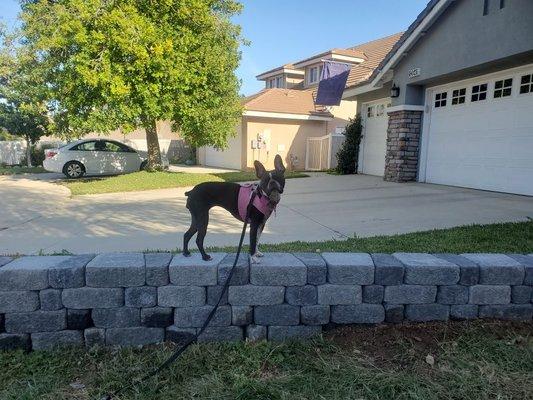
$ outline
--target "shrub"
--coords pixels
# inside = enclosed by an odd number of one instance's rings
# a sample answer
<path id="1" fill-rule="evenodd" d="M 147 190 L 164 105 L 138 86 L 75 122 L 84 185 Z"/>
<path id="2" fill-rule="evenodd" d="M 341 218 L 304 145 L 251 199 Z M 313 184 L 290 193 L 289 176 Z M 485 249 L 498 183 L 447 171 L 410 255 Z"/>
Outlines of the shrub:
<path id="1" fill-rule="evenodd" d="M 340 174 L 356 174 L 358 171 L 358 160 L 360 144 L 362 137 L 362 120 L 360 115 L 357 115 L 354 119 L 350 119 L 349 123 L 345 128 L 345 135 L 346 139 L 337 154 L 337 163 L 336 171 Z"/>
<path id="2" fill-rule="evenodd" d="M 41 166 L 45 158 L 45 153 L 44 153 L 46 149 L 56 148 L 57 146 L 53 144 L 44 144 L 40 145 L 31 145 L 30 153 L 31 155 L 31 164 L 34 166 Z M 27 159 L 25 155 L 21 161 L 21 165 L 27 165 Z"/>

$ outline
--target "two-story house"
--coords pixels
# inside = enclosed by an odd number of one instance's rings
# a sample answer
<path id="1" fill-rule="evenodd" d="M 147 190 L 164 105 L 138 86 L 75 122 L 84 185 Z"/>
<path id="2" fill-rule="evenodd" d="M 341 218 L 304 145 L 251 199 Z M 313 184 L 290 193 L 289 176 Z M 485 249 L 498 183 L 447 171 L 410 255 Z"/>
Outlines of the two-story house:
<path id="1" fill-rule="evenodd" d="M 346 49 L 333 49 L 312 56 L 305 59 L 278 67 L 258 75 L 257 79 L 264 81 L 265 88 L 259 92 L 243 99 L 244 110 L 240 123 L 236 128 L 235 136 L 229 139 L 228 147 L 222 151 L 208 146 L 198 150 L 198 162 L 203 165 L 239 169 L 253 169 L 253 160 L 260 160 L 268 168 L 272 168 L 275 154 L 280 154 L 288 168 L 294 170 L 305 169 L 308 139 L 322 137 L 343 129 L 349 119 L 356 115 L 357 103 L 354 99 L 342 100 L 340 106 L 324 107 L 315 104 L 316 94 L 324 60 L 347 63 L 352 65 L 347 85 L 352 86 L 369 77 L 400 37 L 400 33 Z"/>

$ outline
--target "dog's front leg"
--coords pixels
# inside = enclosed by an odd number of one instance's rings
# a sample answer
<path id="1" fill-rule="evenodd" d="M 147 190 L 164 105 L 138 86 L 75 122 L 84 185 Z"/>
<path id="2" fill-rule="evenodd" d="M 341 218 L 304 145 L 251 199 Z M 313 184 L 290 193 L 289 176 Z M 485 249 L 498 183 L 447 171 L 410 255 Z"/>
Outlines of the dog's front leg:
<path id="1" fill-rule="evenodd" d="M 259 249 L 259 243 L 262 232 L 264 228 L 265 224 L 266 221 L 263 221 L 259 226 L 258 228 L 256 246 L 256 250 L 254 255 L 257 257 L 263 257 L 264 255 Z"/>
<path id="2" fill-rule="evenodd" d="M 259 263 L 259 259 L 256 253 L 257 249 L 257 245 L 258 233 L 259 224 L 258 221 L 256 221 L 252 220 L 250 227 L 250 251 L 251 263 Z"/>

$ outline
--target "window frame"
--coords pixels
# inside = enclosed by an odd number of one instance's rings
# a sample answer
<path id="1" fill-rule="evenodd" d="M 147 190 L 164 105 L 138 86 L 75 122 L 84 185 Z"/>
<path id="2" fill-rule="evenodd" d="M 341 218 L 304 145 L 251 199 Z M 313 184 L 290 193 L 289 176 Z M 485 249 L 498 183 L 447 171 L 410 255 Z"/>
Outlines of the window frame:
<path id="1" fill-rule="evenodd" d="M 519 75 L 518 88 L 518 96 L 523 96 L 532 95 L 533 93 L 533 72 L 527 73 L 527 72 Z M 531 77 L 529 83 L 522 83 L 522 79 L 527 76 Z M 524 93 L 521 92 L 523 86 L 529 86 L 529 91 Z"/>
<path id="2" fill-rule="evenodd" d="M 452 89 L 451 92 L 451 98 L 450 105 L 455 106 L 464 105 L 466 104 L 467 92 L 467 87 L 461 87 L 463 88 L 456 89 Z M 462 98 L 462 102 L 460 101 Z M 460 93 L 463 92 L 462 94 Z"/>
<path id="3" fill-rule="evenodd" d="M 477 103 L 488 100 L 489 88 L 489 82 L 487 81 L 488 82 L 475 84 L 470 86 L 470 103 Z M 480 99 L 479 96 L 482 95 L 482 94 L 486 95 L 484 99 Z M 479 89 L 477 92 L 474 92 L 474 88 L 478 87 Z M 477 100 L 473 100 L 473 96 L 478 96 Z M 486 86 L 485 90 L 481 89 L 482 86 Z"/>
<path id="4" fill-rule="evenodd" d="M 448 91 L 446 90 L 447 91 L 436 92 L 434 98 L 433 104 L 433 108 L 435 109 L 439 108 L 439 109 L 447 107 L 448 103 Z M 438 99 L 437 96 L 441 96 Z"/>
<path id="5" fill-rule="evenodd" d="M 321 74 L 323 70 L 323 66 L 321 65 L 314 65 L 316 66 L 311 66 L 307 68 L 307 77 L 306 75 L 307 84 L 310 85 L 319 83 Z M 316 70 L 316 80 L 312 81 L 311 80 L 312 72 L 310 72 L 314 70 Z"/>
<path id="6" fill-rule="evenodd" d="M 70 151 L 80 151 L 84 152 L 95 151 L 100 151 L 96 149 L 96 144 L 97 140 L 88 140 L 90 141 L 85 141 L 81 143 L 79 143 L 72 147 L 67 150 Z M 81 149 L 78 147 L 83 146 L 89 144 L 89 143 L 93 143 L 94 145 L 94 149 L 92 150 L 85 149 Z"/>
<path id="7" fill-rule="evenodd" d="M 376 116 L 375 109 L 375 105 L 368 105 L 367 108 L 366 118 L 374 118 Z"/>

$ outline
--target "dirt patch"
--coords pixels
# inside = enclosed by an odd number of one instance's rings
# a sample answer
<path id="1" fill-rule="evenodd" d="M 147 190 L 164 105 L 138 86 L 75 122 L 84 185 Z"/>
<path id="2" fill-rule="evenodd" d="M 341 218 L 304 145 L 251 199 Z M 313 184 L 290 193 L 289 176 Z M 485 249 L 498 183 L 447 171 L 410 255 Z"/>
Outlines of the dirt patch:
<path id="1" fill-rule="evenodd" d="M 468 332 L 471 334 L 473 330 L 485 335 L 490 335 L 497 339 L 508 339 L 515 345 L 525 346 L 532 343 L 533 335 L 533 324 L 529 322 L 480 320 L 476 321 L 460 321 L 421 323 L 387 324 L 372 326 L 361 325 L 335 328 L 327 332 L 324 337 L 346 351 L 359 353 L 369 362 L 377 366 L 393 366 L 398 367 L 413 366 L 413 360 L 420 360 L 431 363 L 431 359 L 426 360 L 427 355 L 434 356 L 440 353 L 444 347 L 457 345 L 456 341 Z"/>

